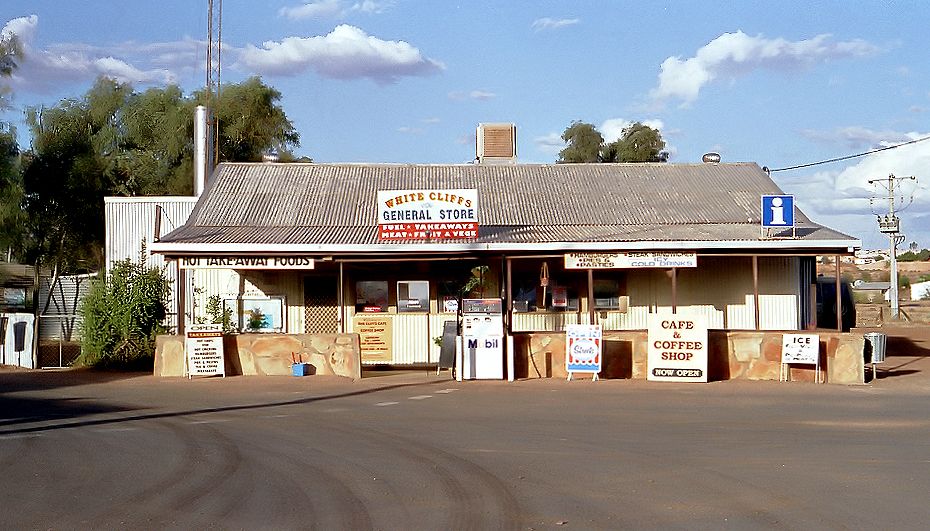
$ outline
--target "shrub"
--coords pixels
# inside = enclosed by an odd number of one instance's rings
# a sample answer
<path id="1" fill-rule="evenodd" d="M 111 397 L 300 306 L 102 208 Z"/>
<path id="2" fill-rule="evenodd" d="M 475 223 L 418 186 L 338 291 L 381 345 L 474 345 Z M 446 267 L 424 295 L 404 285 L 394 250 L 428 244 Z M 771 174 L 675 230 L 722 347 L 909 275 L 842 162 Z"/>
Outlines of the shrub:
<path id="1" fill-rule="evenodd" d="M 164 321 L 169 290 L 169 282 L 160 269 L 145 267 L 143 259 L 145 252 L 144 246 L 138 263 L 128 259 L 115 263 L 109 275 L 100 277 L 93 282 L 80 310 L 83 319 L 81 355 L 78 362 L 89 366 L 131 369 L 151 369 L 154 356 L 156 335 L 165 332 Z"/>
<path id="2" fill-rule="evenodd" d="M 210 318 L 210 322 L 214 324 L 222 324 L 224 333 L 231 333 L 236 331 L 233 326 L 232 319 L 232 310 L 229 308 L 224 308 L 221 299 L 219 295 L 213 295 L 208 298 L 205 308 L 206 312 Z"/>

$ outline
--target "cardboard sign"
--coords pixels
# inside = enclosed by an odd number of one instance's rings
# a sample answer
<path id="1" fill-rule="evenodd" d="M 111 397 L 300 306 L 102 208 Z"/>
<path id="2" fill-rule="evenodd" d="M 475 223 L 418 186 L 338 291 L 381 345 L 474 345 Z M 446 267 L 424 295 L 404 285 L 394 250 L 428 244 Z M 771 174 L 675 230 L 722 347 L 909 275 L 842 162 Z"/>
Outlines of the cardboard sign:
<path id="1" fill-rule="evenodd" d="M 194 324 L 188 326 L 185 331 L 185 346 L 188 374 L 189 378 L 195 376 L 213 376 L 218 375 L 225 376 L 225 366 L 223 344 L 223 331 L 222 324 Z"/>
<path id="2" fill-rule="evenodd" d="M 707 340 L 708 336 L 706 317 L 699 315 L 673 314 L 669 310 L 649 315 L 648 327 L 648 366 L 647 379 L 658 381 L 693 382 L 707 382 Z"/>
<path id="3" fill-rule="evenodd" d="M 818 365 L 819 359 L 819 335 L 815 334 L 783 334 L 782 359 L 782 364 L 807 364 Z"/>
<path id="4" fill-rule="evenodd" d="M 602 366 L 602 334 L 601 325 L 570 324 L 565 326 L 566 338 L 566 371 L 570 373 L 600 373 Z"/>

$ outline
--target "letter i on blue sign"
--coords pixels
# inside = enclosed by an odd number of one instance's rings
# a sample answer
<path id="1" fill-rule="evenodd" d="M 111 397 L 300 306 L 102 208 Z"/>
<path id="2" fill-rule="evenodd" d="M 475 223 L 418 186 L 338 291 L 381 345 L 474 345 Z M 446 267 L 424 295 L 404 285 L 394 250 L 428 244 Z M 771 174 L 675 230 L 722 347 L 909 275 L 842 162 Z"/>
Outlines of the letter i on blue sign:
<path id="1" fill-rule="evenodd" d="M 793 202 L 795 198 L 791 195 L 762 195 L 762 221 L 763 227 L 794 227 L 794 207 Z"/>

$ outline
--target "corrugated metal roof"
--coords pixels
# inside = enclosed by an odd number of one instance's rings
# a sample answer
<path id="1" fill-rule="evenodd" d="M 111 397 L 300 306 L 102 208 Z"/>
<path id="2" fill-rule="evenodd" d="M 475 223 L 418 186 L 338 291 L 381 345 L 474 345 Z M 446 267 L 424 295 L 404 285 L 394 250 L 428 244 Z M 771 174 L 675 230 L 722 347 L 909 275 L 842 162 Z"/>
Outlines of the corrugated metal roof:
<path id="1" fill-rule="evenodd" d="M 234 243 L 364 245 L 384 243 L 377 240 L 377 191 L 392 190 L 476 188 L 479 194 L 478 216 L 481 225 L 477 243 L 677 241 L 734 241 L 759 239 L 760 195 L 784 193 L 755 163 L 711 164 L 626 164 L 472 165 L 330 164 L 221 163 L 186 225 L 162 237 L 162 243 Z M 800 211 L 795 219 L 800 239 L 856 242 L 854 238 L 813 223 Z"/>

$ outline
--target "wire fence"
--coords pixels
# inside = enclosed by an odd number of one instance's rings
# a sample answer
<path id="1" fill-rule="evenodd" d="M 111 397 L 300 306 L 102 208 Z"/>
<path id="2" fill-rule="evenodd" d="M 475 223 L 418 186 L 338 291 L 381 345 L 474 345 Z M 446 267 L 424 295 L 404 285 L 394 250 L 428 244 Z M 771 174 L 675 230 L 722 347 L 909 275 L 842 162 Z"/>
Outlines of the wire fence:
<path id="1" fill-rule="evenodd" d="M 76 314 L 52 314 L 50 315 L 39 315 L 39 335 L 37 357 L 37 367 L 42 368 L 63 368 L 71 366 L 81 353 L 80 330 L 81 317 Z"/>

